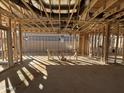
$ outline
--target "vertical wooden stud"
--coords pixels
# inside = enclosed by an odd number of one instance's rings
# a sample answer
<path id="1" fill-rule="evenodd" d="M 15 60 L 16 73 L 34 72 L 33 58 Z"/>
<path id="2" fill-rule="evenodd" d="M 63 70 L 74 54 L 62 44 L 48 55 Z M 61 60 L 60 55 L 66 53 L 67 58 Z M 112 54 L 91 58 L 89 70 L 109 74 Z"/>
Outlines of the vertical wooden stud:
<path id="1" fill-rule="evenodd" d="M 11 19 L 9 19 L 9 25 L 10 29 L 8 29 L 7 34 L 7 42 L 8 54 L 8 58 L 9 66 L 12 66 L 13 64 L 13 54 L 12 45 L 12 41 L 11 28 Z"/>

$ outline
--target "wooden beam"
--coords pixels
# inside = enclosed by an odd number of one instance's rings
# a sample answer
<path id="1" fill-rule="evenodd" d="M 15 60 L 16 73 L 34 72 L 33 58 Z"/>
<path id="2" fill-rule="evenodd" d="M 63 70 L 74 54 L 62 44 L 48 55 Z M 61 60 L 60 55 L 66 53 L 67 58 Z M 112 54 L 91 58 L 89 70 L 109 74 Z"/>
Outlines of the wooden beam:
<path id="1" fill-rule="evenodd" d="M 92 15 L 94 16 L 87 21 L 92 21 L 93 20 L 100 14 L 104 12 L 111 7 L 119 1 L 117 0 L 112 1 L 110 2 L 111 1 L 106 2 L 106 6 L 102 6 Z M 89 25 L 90 24 L 86 23 L 84 24 L 79 28 L 75 31 L 77 31 L 83 27 L 85 27 L 85 25 Z"/>
<path id="2" fill-rule="evenodd" d="M 31 8 L 25 1 L 26 0 L 21 0 L 25 6 L 29 9 L 34 17 L 37 18 L 37 15 L 36 14 Z"/>
<path id="3" fill-rule="evenodd" d="M 80 21 L 81 20 L 83 19 L 84 20 L 86 20 L 87 13 L 94 7 L 99 0 L 91 0 L 89 4 L 85 9 L 83 13 L 82 12 L 81 17 Z"/>
<path id="4" fill-rule="evenodd" d="M 6 5 L 8 4 L 4 2 L 6 1 L 2 0 L 0 2 L 4 5 L 7 10 L 9 11 L 10 9 L 9 5 Z"/>
<path id="5" fill-rule="evenodd" d="M 76 21 L 71 30 L 72 30 L 77 26 L 78 26 L 80 20 L 78 20 L 80 13 L 79 15 L 80 9 L 80 2 L 78 2 L 78 7 L 77 11 L 78 9 L 77 14 Z M 70 14 L 69 12 L 68 16 Z M 80 1 L 81 0 L 79 0 L 79 1 Z M 70 10 L 69 9 L 69 11 L 70 11 Z"/>
<path id="6" fill-rule="evenodd" d="M 18 19 L 15 19 L 15 21 L 17 21 L 23 24 L 24 23 L 37 22 L 41 22 L 39 21 L 45 22 L 50 21 L 48 19 L 36 18 L 26 18 L 20 19 L 22 18 Z M 79 24 L 83 24 L 88 23 L 87 25 L 97 23 L 98 24 L 103 23 L 107 23 L 109 21 L 96 21 L 94 20 L 90 21 L 80 20 L 80 21 L 76 20 L 70 20 L 70 22 L 77 23 L 77 21 L 78 21 Z M 55 23 L 60 21 L 57 19 L 53 19 L 52 22 Z M 68 21 L 65 19 L 61 19 L 62 22 Z"/>
<path id="7" fill-rule="evenodd" d="M 47 17 L 52 27 L 53 31 L 54 31 L 53 23 L 52 22 L 46 10 L 46 9 L 43 4 L 41 0 L 39 0 L 40 4 L 42 7 L 45 13 L 45 14 Z"/>
<path id="8" fill-rule="evenodd" d="M 71 0 L 68 0 L 68 18 L 70 15 L 70 6 Z"/>
<path id="9" fill-rule="evenodd" d="M 16 16 L 12 14 L 10 14 L 12 13 L 6 10 L 1 7 L 0 8 L 1 15 L 2 14 L 6 16 L 11 18 L 15 18 Z"/>
<path id="10" fill-rule="evenodd" d="M 49 5 L 50 3 L 49 7 L 51 12 L 50 13 L 50 20 L 51 18 L 52 9 L 51 0 L 49 0 Z"/>
<path id="11" fill-rule="evenodd" d="M 75 10 L 77 5 L 78 5 L 79 0 L 76 0 L 76 1 L 71 14 L 69 20 L 68 20 L 66 25 L 64 29 L 64 30 L 67 29 L 68 26 L 71 20 L 74 13 L 74 9 Z"/>
<path id="12" fill-rule="evenodd" d="M 120 1 L 118 5 L 119 6 L 116 6 L 109 11 L 110 12 L 105 13 L 103 18 L 99 20 L 101 20 L 101 21 L 106 19 L 104 18 L 107 18 L 115 14 L 116 14 L 115 17 L 108 21 L 113 21 L 120 17 L 124 15 L 124 13 L 120 11 L 123 11 L 124 7 L 124 2 L 122 1 Z"/>
<path id="13" fill-rule="evenodd" d="M 92 20 L 97 17 L 97 16 L 105 11 L 111 7 L 119 1 L 120 0 L 111 0 L 113 1 L 109 0 L 111 1 L 106 2 L 105 6 L 100 7 L 93 15 L 93 17 L 89 20 Z"/>
<path id="14" fill-rule="evenodd" d="M 7 11 L 11 13 L 9 14 L 13 14 L 16 18 L 17 15 L 13 12 L 11 7 L 9 3 L 8 5 L 7 1 L 6 3 L 5 0 L 1 0 L 1 3 L 5 6 Z M 8 0 L 8 1 L 9 1 L 10 0 Z M 3 14 L 4 14 L 4 13 L 3 12 Z M 19 16 L 18 15 L 18 17 L 19 17 Z"/>
<path id="15" fill-rule="evenodd" d="M 9 28 L 10 30 L 10 27 L 5 27 L 7 26 L 0 25 L 0 29 L 8 31 Z"/>
<path id="16" fill-rule="evenodd" d="M 29 9 L 36 19 L 37 18 L 38 18 L 37 14 L 33 11 L 31 7 L 23 0 L 21 0 L 25 6 Z M 36 27 L 37 26 L 41 31 L 42 29 L 39 25 L 35 23 Z M 40 21 L 41 24 L 49 30 L 45 24 Z"/>
<path id="17" fill-rule="evenodd" d="M 21 16 L 24 17 L 28 17 L 28 16 L 23 14 L 21 10 L 14 4 L 8 0 L 4 0 L 5 2 L 9 4 L 12 8 L 19 12 L 19 14 L 23 15 Z"/>
<path id="18" fill-rule="evenodd" d="M 28 15 L 28 17 L 32 18 L 32 15 L 30 11 L 21 7 L 19 8 L 24 12 L 22 13 Z M 23 17 L 23 19 L 24 19 L 24 18 Z"/>

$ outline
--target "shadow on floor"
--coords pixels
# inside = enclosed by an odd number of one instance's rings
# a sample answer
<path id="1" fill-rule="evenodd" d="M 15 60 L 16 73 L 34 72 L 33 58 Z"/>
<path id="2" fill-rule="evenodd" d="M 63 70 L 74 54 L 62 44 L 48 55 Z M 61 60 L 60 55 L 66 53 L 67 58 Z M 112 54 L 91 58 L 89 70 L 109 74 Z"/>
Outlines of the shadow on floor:
<path id="1" fill-rule="evenodd" d="M 45 65 L 41 62 L 31 59 L 30 60 L 26 60 L 22 63 L 18 64 L 12 68 L 0 74 L 0 93 L 25 93 L 92 93 L 124 93 L 124 66 L 118 65 L 94 65 L 96 64 L 88 65 Z"/>

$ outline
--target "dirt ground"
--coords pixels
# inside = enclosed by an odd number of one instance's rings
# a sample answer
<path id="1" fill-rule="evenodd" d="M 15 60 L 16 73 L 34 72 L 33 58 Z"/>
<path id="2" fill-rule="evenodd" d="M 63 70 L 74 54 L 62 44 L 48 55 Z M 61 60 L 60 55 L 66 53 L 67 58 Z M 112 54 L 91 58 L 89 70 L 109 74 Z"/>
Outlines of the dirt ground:
<path id="1" fill-rule="evenodd" d="M 32 58 L 28 59 L 25 59 L 24 63 L 18 64 L 8 70 L 4 71 L 5 72 L 0 73 L 0 93 L 124 93 L 124 66 L 120 65 L 110 65 L 92 64 L 95 63 L 90 61 L 92 60 L 87 61 L 82 59 L 82 61 L 75 63 L 76 62 L 71 62 L 69 63 L 74 63 L 73 65 L 67 64 L 68 63 L 69 62 L 60 62 L 56 60 L 50 61 L 45 60 L 45 58 L 43 59 L 37 60 L 38 58 Z M 84 63 L 86 65 L 81 65 Z M 66 63 L 66 64 L 62 64 L 65 63 Z"/>

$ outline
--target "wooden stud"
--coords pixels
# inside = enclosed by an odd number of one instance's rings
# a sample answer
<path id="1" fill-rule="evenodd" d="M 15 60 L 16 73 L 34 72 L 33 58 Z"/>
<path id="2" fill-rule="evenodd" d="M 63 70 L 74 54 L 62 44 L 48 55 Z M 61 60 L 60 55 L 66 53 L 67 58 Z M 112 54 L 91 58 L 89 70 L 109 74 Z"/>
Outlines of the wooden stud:
<path id="1" fill-rule="evenodd" d="M 12 39 L 11 30 L 10 28 L 7 32 L 7 44 L 8 54 L 8 58 L 9 66 L 13 66 L 13 56 L 12 43 Z M 11 29 L 11 19 L 9 19 L 9 25 Z"/>
<path id="2" fill-rule="evenodd" d="M 74 43 L 73 44 L 75 50 L 76 48 L 76 34 L 74 34 Z"/>
<path id="3" fill-rule="evenodd" d="M 85 56 L 85 38 L 83 33 L 82 38 L 82 56 Z"/>
<path id="4" fill-rule="evenodd" d="M 94 41 L 93 43 L 94 39 L 94 33 L 92 33 L 92 38 L 91 36 L 92 40 L 91 49 L 92 53 L 91 51 L 92 54 L 91 55 L 93 58 L 94 52 L 93 51 L 93 47 Z"/>
<path id="5" fill-rule="evenodd" d="M 3 32 L 0 28 L 1 37 L 0 35 L 1 39 L 1 41 L 2 47 L 1 45 L 2 49 L 2 61 L 4 61 L 4 57 L 3 46 Z M 0 13 L 0 25 L 2 25 L 2 15 Z"/>
<path id="6" fill-rule="evenodd" d="M 106 38 L 105 36 L 104 50 L 104 59 L 103 59 L 105 63 L 109 63 L 108 62 L 109 48 L 110 40 L 109 41 L 110 35 L 110 23 L 107 23 L 105 29 L 106 27 L 105 31 L 106 30 L 105 32 L 106 36 L 105 34 Z"/>
<path id="7" fill-rule="evenodd" d="M 97 31 L 94 36 L 95 37 L 94 42 L 94 49 L 93 47 L 94 51 L 94 55 L 96 58 L 96 55 L 97 51 L 96 53 L 97 45 Z"/>
<path id="8" fill-rule="evenodd" d="M 124 33 L 123 35 L 123 64 L 124 62 Z"/>
<path id="9" fill-rule="evenodd" d="M 0 30 L 1 34 L 1 38 L 2 50 L 2 61 L 4 60 L 4 56 L 3 53 L 4 55 L 3 48 L 3 32 L 4 31 Z M 2 25 L 2 15 L 0 13 L 0 25 Z"/>
<path id="10" fill-rule="evenodd" d="M 2 58 L 3 62 L 5 58 L 4 55 L 5 57 L 4 49 L 5 51 L 4 42 L 4 32 L 5 31 L 1 30 L 2 36 Z"/>
<path id="11" fill-rule="evenodd" d="M 89 40 L 88 45 L 89 43 L 88 54 L 90 58 L 91 56 L 91 51 L 92 39 L 91 41 L 92 37 L 92 34 L 90 32 L 88 39 Z"/>
<path id="12" fill-rule="evenodd" d="M 83 46 L 82 42 L 83 44 L 83 39 L 82 34 L 80 34 L 79 39 L 79 54 L 82 55 L 82 50 Z"/>
<path id="13" fill-rule="evenodd" d="M 97 49 L 97 57 L 100 57 L 101 53 L 101 46 L 100 48 L 101 44 L 100 46 L 101 37 L 100 39 L 101 34 L 99 30 L 98 36 Z"/>
<path id="14" fill-rule="evenodd" d="M 14 44 L 13 49 L 14 47 L 13 52 L 14 59 L 17 63 L 18 59 L 17 48 L 17 42 L 16 29 L 14 25 L 13 38 L 13 46 Z"/>
<path id="15" fill-rule="evenodd" d="M 8 54 L 7 56 L 8 51 L 7 44 L 7 31 L 4 30 L 4 54 L 5 60 L 8 60 Z"/>
<path id="16" fill-rule="evenodd" d="M 86 41 L 86 46 L 87 44 L 86 49 L 86 55 L 89 56 L 89 35 L 87 33 L 86 38 L 87 38 Z"/>
<path id="17" fill-rule="evenodd" d="M 83 56 L 87 56 L 88 54 L 88 46 L 89 48 L 88 43 L 88 34 L 85 34 L 81 37 L 83 38 L 82 42 L 83 40 L 83 45 L 81 46 L 83 46 L 82 50 L 84 50 L 82 52 Z"/>
<path id="18" fill-rule="evenodd" d="M 102 37 L 103 35 L 102 40 L 102 52 L 101 61 L 103 61 L 104 54 L 104 50 L 105 40 L 105 26 L 103 26 L 102 31 Z"/>
<path id="19" fill-rule="evenodd" d="M 20 51 L 20 62 L 22 62 L 23 61 L 22 56 L 22 36 L 21 25 L 19 23 L 19 41 L 20 49 L 19 47 Z"/>
<path id="20" fill-rule="evenodd" d="M 115 52 L 115 56 L 114 63 L 116 63 L 117 57 L 117 53 L 119 40 L 119 24 L 117 24 L 117 29 L 116 27 L 117 31 L 117 36 L 116 45 Z"/>

